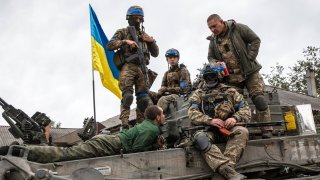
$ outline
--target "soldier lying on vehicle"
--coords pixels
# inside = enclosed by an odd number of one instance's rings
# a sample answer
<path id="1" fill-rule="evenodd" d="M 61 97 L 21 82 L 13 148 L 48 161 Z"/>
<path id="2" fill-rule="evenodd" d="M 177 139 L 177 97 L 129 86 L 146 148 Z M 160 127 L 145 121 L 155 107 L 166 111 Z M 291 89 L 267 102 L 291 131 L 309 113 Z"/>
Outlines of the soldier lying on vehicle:
<path id="1" fill-rule="evenodd" d="M 72 147 L 37 146 L 19 146 L 22 148 L 14 148 L 12 154 L 16 156 L 23 154 L 21 150 L 26 149 L 30 151 L 27 158 L 29 161 L 33 161 L 41 163 L 45 163 L 81 159 L 86 158 L 90 158 L 120 154 L 121 150 L 125 153 L 129 153 L 146 151 L 163 148 L 164 142 L 160 135 L 161 131 L 160 126 L 164 124 L 165 122 L 163 111 L 160 107 L 153 105 L 146 109 L 145 114 L 146 119 L 141 123 L 127 130 L 122 131 L 115 135 L 111 135 L 101 134 L 96 136 L 91 139 L 80 144 Z M 6 155 L 8 152 L 9 146 L 2 146 L 0 149 L 0 155 Z"/>

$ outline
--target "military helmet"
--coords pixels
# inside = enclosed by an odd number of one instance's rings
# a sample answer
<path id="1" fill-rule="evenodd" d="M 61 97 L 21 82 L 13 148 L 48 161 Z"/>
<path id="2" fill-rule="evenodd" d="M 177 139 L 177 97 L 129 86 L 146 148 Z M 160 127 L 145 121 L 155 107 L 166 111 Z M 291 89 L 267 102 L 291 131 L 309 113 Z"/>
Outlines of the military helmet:
<path id="1" fill-rule="evenodd" d="M 129 16 L 136 15 L 138 15 L 144 17 L 144 13 L 142 7 L 136 5 L 134 6 L 129 7 L 129 8 L 127 11 L 126 18 L 128 21 L 129 17 Z"/>
<path id="2" fill-rule="evenodd" d="M 169 49 L 168 49 L 165 54 L 166 57 L 173 56 L 178 57 L 179 59 L 180 55 L 180 54 L 178 50 L 173 48 Z"/>
<path id="3" fill-rule="evenodd" d="M 202 78 L 204 79 L 207 84 L 208 87 L 211 88 L 212 88 L 218 85 L 220 81 L 221 77 L 221 76 L 220 72 L 213 68 L 208 64 L 205 64 L 203 69 L 202 70 L 201 75 L 202 73 Z"/>

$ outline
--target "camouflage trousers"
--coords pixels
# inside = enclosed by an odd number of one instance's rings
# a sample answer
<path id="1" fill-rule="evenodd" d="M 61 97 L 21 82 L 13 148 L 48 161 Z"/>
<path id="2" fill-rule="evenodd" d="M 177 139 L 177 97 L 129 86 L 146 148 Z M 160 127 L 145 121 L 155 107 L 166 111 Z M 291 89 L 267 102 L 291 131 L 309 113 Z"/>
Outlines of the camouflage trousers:
<path id="1" fill-rule="evenodd" d="M 28 160 L 37 162 L 42 163 L 48 163 L 53 162 L 73 160 L 87 158 L 92 158 L 96 157 L 114 155 L 119 153 L 122 147 L 122 144 L 118 135 L 108 135 L 102 134 L 94 137 L 93 138 L 78 145 L 70 147 L 65 147 L 43 146 L 26 146 L 29 151 Z"/>
<path id="2" fill-rule="evenodd" d="M 170 94 L 172 95 L 163 96 L 158 100 L 157 105 L 161 107 L 166 115 L 166 112 L 167 114 L 168 108 L 170 103 L 174 102 L 178 99 L 178 95 L 174 94 Z"/>
<path id="3" fill-rule="evenodd" d="M 257 71 L 246 78 L 246 80 L 238 84 L 229 84 L 233 87 L 237 89 L 236 90 L 240 93 L 243 94 L 243 89 L 245 88 L 248 90 L 249 94 L 249 96 L 251 99 L 256 96 L 260 95 L 264 95 L 265 85 L 264 81 L 262 77 L 259 72 L 260 71 Z M 263 111 L 258 111 L 257 109 L 256 115 L 257 113 L 256 119 L 253 119 L 257 122 L 271 122 L 271 118 L 269 106 L 267 109 Z M 273 130 L 273 127 L 271 126 L 267 126 L 259 128 L 263 131 L 266 130 Z"/>
<path id="4" fill-rule="evenodd" d="M 122 97 L 124 97 L 128 93 L 132 95 L 134 94 L 134 89 L 136 94 L 143 93 L 147 93 L 147 92 L 149 88 L 149 82 L 145 82 L 144 75 L 139 65 L 134 64 L 130 63 L 126 63 L 122 68 L 119 77 L 119 87 L 122 92 Z M 127 105 L 129 104 L 124 103 L 124 99 L 121 100 L 120 113 L 120 119 L 122 122 L 122 124 L 128 124 L 128 122 L 130 114 L 130 106 L 131 104 Z M 140 102 L 139 101 L 137 97 L 137 107 Z M 138 117 L 139 119 L 143 119 L 143 117 Z M 146 96 L 147 99 L 150 96 Z M 141 112 L 142 114 L 143 116 L 143 112 Z M 139 111 L 137 114 L 140 113 Z M 151 98 L 150 101 L 151 103 Z"/>
<path id="5" fill-rule="evenodd" d="M 220 149 L 214 144 L 212 144 L 210 150 L 204 153 L 203 152 L 203 156 L 210 168 L 215 172 L 216 172 L 218 168 L 222 165 L 227 164 L 234 168 L 235 168 L 236 164 L 239 160 L 247 144 L 249 132 L 245 127 L 237 126 L 236 126 L 230 129 L 232 133 L 228 138 L 226 145 L 225 151 L 222 153 Z M 209 137 L 211 137 L 212 141 L 215 142 L 215 137 L 208 133 Z"/>

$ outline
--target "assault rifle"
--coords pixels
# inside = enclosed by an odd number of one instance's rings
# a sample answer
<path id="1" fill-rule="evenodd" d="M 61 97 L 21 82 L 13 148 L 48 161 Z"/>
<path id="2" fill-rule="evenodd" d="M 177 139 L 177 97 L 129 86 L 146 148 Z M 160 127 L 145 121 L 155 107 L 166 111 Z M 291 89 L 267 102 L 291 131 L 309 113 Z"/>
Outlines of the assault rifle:
<path id="1" fill-rule="evenodd" d="M 129 26 L 128 29 L 133 39 L 137 44 L 138 45 L 137 49 L 137 53 L 141 70 L 142 70 L 143 75 L 144 73 L 144 78 L 145 86 L 148 87 L 148 81 L 149 83 L 148 75 L 148 71 L 146 66 L 145 57 L 143 51 L 143 45 L 139 41 L 137 36 L 135 27 L 133 26 Z M 129 59 L 128 61 L 130 61 Z"/>
<path id="2" fill-rule="evenodd" d="M 85 118 L 84 122 L 83 123 L 83 127 L 80 132 L 77 133 L 80 138 L 84 141 L 85 141 L 90 139 L 98 133 L 96 133 L 97 131 L 97 127 L 95 119 L 92 117 L 90 118 Z"/>
<path id="3" fill-rule="evenodd" d="M 15 108 L 7 103 L 1 98 L 0 99 L 0 104 L 4 111 L 1 116 L 7 121 L 10 126 L 9 131 L 15 138 L 21 138 L 25 144 L 46 144 L 47 142 L 45 134 L 45 127 L 50 124 L 51 120 L 45 114 L 40 112 L 36 112 L 31 118 L 25 113 L 21 110 Z"/>
<path id="4" fill-rule="evenodd" d="M 284 125 L 284 121 L 273 121 L 271 122 L 261 122 L 243 123 L 236 123 L 235 126 L 253 127 L 257 127 L 272 126 L 282 126 Z M 182 128 L 182 131 L 195 131 L 199 130 L 210 131 L 210 128 L 214 128 L 211 126 L 196 126 L 192 127 Z M 228 136 L 231 135 L 231 132 L 225 128 L 218 128 L 220 132 L 224 135 Z"/>

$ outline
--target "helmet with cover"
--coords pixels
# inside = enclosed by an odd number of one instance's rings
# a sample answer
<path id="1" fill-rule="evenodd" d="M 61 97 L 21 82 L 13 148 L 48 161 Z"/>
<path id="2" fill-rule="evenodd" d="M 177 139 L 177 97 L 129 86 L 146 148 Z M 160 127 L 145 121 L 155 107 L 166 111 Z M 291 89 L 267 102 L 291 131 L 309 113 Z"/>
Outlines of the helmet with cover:
<path id="1" fill-rule="evenodd" d="M 166 57 L 178 57 L 179 59 L 180 55 L 180 54 L 178 50 L 173 48 L 169 49 L 168 49 L 165 54 Z"/>
<path id="2" fill-rule="evenodd" d="M 221 76 L 219 71 L 217 71 L 209 65 L 207 64 L 205 64 L 203 69 L 202 70 L 202 77 L 206 83 L 209 88 L 212 88 L 217 86 L 220 82 L 220 76 Z"/>
<path id="3" fill-rule="evenodd" d="M 130 26 L 134 26 L 138 27 L 144 20 L 144 13 L 142 7 L 135 5 L 136 6 L 132 6 L 127 10 L 126 19 L 127 20 L 128 20 Z M 141 21 L 137 21 L 137 17 L 139 17 L 140 15 Z"/>

